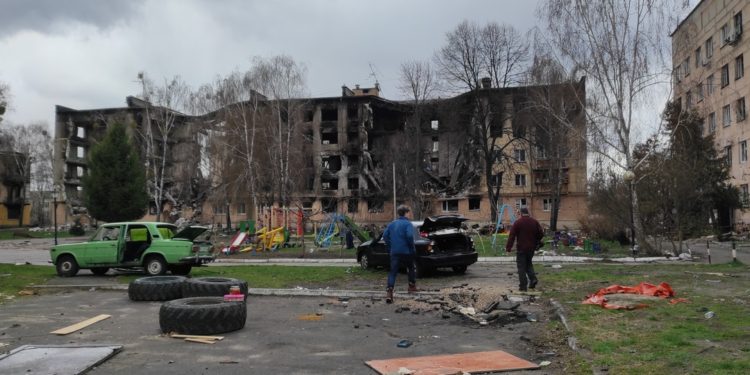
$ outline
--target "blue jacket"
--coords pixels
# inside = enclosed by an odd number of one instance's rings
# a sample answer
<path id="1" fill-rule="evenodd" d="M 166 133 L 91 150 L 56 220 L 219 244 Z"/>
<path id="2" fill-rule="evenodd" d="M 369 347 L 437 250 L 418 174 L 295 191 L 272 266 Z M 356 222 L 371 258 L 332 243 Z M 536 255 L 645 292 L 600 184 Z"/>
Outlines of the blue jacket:
<path id="1" fill-rule="evenodd" d="M 391 254 L 410 254 L 414 255 L 416 253 L 414 241 L 413 226 L 411 222 L 404 216 L 401 216 L 389 224 L 383 234 L 383 238 L 388 246 L 389 250 Z"/>

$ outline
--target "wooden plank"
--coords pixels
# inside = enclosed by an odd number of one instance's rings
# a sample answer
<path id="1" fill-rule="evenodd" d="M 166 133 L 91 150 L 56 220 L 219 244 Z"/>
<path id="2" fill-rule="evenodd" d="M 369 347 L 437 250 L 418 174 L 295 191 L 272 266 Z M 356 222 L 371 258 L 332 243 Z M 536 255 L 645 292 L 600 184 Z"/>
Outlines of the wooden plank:
<path id="1" fill-rule="evenodd" d="M 170 337 L 177 338 L 192 338 L 206 340 L 223 340 L 225 336 L 215 336 L 195 335 L 175 334 L 171 334 Z"/>
<path id="2" fill-rule="evenodd" d="M 98 322 L 107 319 L 111 317 L 111 315 L 105 314 L 101 314 L 97 316 L 75 324 L 70 326 L 59 329 L 49 333 L 60 335 L 66 335 L 81 329 Z"/>
<path id="3" fill-rule="evenodd" d="M 185 338 L 184 341 L 194 342 L 198 343 L 209 344 L 214 344 L 217 342 L 214 340 L 199 339 L 193 338 Z"/>
<path id="4" fill-rule="evenodd" d="M 417 373 L 431 373 L 450 374 L 464 372 L 473 373 L 488 373 L 539 368 L 539 366 L 533 363 L 512 355 L 506 352 L 497 350 L 495 351 L 442 355 L 367 361 L 367 365 L 380 374 L 390 374 L 398 372 L 400 368 L 405 367 Z"/>

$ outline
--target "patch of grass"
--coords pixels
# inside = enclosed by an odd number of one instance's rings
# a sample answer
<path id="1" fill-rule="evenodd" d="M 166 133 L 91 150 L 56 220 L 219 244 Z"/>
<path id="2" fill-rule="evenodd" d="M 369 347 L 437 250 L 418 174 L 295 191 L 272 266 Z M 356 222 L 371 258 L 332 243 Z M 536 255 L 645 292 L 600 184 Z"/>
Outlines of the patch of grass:
<path id="1" fill-rule="evenodd" d="M 365 271 L 357 267 L 328 267 L 270 265 L 268 266 L 234 266 L 206 267 L 194 268 L 190 275 L 194 277 L 204 277 L 209 276 L 235 278 L 247 281 L 250 288 L 276 288 L 309 287 L 318 287 L 325 286 L 333 288 L 345 288 L 358 289 L 357 286 L 364 287 L 375 285 L 377 281 L 383 281 L 385 276 L 382 272 Z M 128 275 L 126 276 L 118 276 L 118 282 L 127 283 L 144 275 Z"/>
<path id="2" fill-rule="evenodd" d="M 29 265 L 24 265 L 0 264 L 0 304 L 16 297 L 18 292 L 30 285 L 35 285 L 44 284 L 48 280 L 55 277 L 55 272 L 54 267 Z"/>
<path id="3" fill-rule="evenodd" d="M 676 265 L 577 265 L 565 266 L 561 269 L 541 268 L 540 277 L 548 293 L 563 304 L 579 345 L 591 353 L 589 368 L 576 367 L 575 373 L 591 373 L 592 368 L 606 367 L 610 373 L 640 374 L 651 373 L 740 374 L 750 367 L 750 328 L 747 324 L 747 317 L 750 313 L 750 267 L 736 263 L 719 265 L 680 264 Z M 580 304 L 587 295 L 612 284 L 635 285 L 641 282 L 656 284 L 666 282 L 674 289 L 677 297 L 689 299 L 687 303 L 669 304 L 666 300 L 646 301 L 649 307 L 636 310 L 606 310 L 597 306 Z M 715 317 L 708 319 L 703 315 L 708 311 L 714 311 Z"/>
<path id="4" fill-rule="evenodd" d="M 54 231 L 30 231 L 26 228 L 20 228 L 16 229 L 8 229 L 0 230 L 0 240 L 13 240 L 35 238 L 54 238 Z M 60 238 L 73 237 L 66 231 L 58 231 L 57 235 L 59 239 Z"/>

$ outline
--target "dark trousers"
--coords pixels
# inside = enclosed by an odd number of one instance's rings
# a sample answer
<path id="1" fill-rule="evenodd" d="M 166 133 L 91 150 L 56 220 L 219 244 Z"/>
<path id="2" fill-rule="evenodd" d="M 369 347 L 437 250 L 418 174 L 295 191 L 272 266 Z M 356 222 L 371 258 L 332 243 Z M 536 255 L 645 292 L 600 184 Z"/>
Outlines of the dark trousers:
<path id="1" fill-rule="evenodd" d="M 388 277 L 387 284 L 388 288 L 393 288 L 395 285 L 396 278 L 399 271 L 400 265 L 405 265 L 407 269 L 408 280 L 409 284 L 416 284 L 416 277 L 414 259 L 414 255 L 408 254 L 390 254 L 390 269 Z"/>
<path id="2" fill-rule="evenodd" d="M 519 251 L 516 255 L 516 260 L 519 278 L 519 289 L 526 290 L 529 283 L 534 285 L 537 281 L 537 278 L 533 268 L 532 259 L 534 255 L 534 251 L 527 252 L 523 252 Z"/>

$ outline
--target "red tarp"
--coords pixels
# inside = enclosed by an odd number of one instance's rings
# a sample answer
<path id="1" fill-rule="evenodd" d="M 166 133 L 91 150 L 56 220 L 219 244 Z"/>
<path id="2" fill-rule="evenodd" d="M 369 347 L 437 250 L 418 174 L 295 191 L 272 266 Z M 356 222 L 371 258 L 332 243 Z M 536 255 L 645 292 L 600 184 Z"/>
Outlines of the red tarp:
<path id="1" fill-rule="evenodd" d="M 609 304 L 605 296 L 608 294 L 638 294 L 663 298 L 667 298 L 674 297 L 675 293 L 669 284 L 663 282 L 657 286 L 646 282 L 642 282 L 634 287 L 628 286 L 614 285 L 604 288 L 589 296 L 581 303 L 588 304 L 599 305 L 604 308 L 611 309 L 631 309 L 649 307 L 645 304 L 641 304 L 625 306 Z M 671 304 L 688 301 L 685 299 L 679 298 L 670 300 Z"/>

